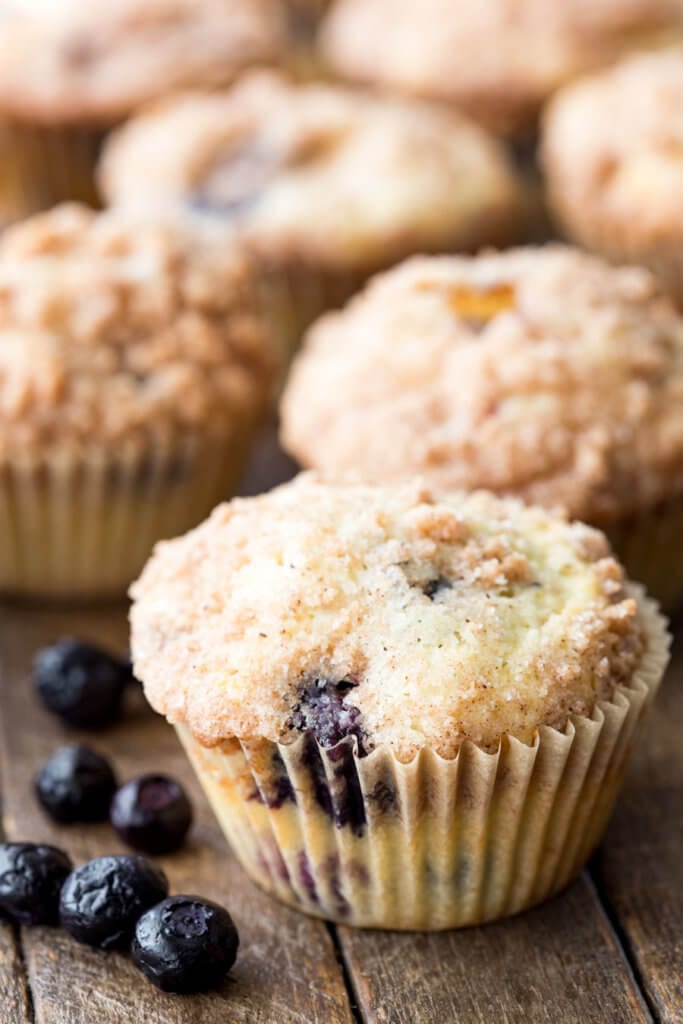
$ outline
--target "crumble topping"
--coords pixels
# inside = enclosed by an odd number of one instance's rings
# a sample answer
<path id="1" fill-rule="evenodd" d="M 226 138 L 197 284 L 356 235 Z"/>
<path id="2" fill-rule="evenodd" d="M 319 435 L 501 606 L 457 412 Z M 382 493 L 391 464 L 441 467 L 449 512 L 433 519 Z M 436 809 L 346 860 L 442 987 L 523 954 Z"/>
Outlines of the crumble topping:
<path id="1" fill-rule="evenodd" d="M 222 233 L 178 219 L 146 220 L 114 212 L 99 214 L 68 203 L 5 232 L 0 241 L 0 456 L 41 453 L 48 447 L 118 442 L 145 443 L 151 436 L 162 444 L 195 428 L 224 435 L 247 425 L 266 408 L 275 368 L 274 348 L 259 309 L 258 290 L 250 264 Z"/>
<path id="2" fill-rule="evenodd" d="M 603 535 L 542 510 L 484 493 L 437 495 L 416 484 L 389 488 L 327 484 L 306 473 L 272 493 L 219 506 L 205 523 L 183 538 L 161 543 L 133 589 L 132 638 L 136 672 L 152 705 L 175 722 L 186 722 L 200 741 L 210 745 L 231 737 L 292 741 L 300 731 L 312 731 L 324 745 L 334 745 L 345 735 L 355 736 L 362 756 L 387 743 L 406 760 L 423 744 L 451 757 L 467 737 L 486 749 L 495 749 L 503 733 L 531 742 L 542 722 L 562 728 L 571 714 L 590 714 L 596 702 L 612 695 L 616 685 L 629 682 L 644 649 L 637 608 Z"/>
<path id="3" fill-rule="evenodd" d="M 356 476 L 371 481 L 391 481 L 419 474 L 441 489 L 488 489 L 548 506 L 563 506 L 570 515 L 603 526 L 683 493 L 683 321 L 659 291 L 646 269 L 610 267 L 600 260 L 560 245 L 466 258 L 416 258 L 377 278 L 342 311 L 325 316 L 312 328 L 293 368 L 282 402 L 282 436 L 285 447 L 303 464 L 334 478 Z"/>

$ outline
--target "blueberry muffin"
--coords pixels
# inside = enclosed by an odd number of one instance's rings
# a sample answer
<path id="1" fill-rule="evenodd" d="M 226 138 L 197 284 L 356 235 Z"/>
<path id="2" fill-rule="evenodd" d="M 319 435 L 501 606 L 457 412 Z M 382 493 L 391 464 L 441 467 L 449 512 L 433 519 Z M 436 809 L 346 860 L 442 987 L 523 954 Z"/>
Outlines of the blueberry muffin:
<path id="1" fill-rule="evenodd" d="M 132 641 L 136 672 L 153 707 L 175 724 L 227 836 L 246 869 L 264 887 L 301 910 L 356 925 L 387 928 L 436 929 L 478 923 L 519 911 L 557 891 L 575 875 L 599 839 L 620 783 L 635 730 L 666 665 L 668 641 L 664 622 L 640 589 L 627 583 L 602 534 L 537 508 L 485 494 L 439 496 L 416 484 L 385 487 L 326 484 L 305 475 L 269 494 L 220 506 L 195 532 L 159 546 L 132 591 Z"/>
<path id="2" fill-rule="evenodd" d="M 562 227 L 570 237 L 616 261 L 630 261 L 647 264 L 680 306 L 683 302 L 683 217 L 680 200 L 683 190 L 683 47 L 631 58 L 611 70 L 576 83 L 559 93 L 544 116 L 542 156 L 552 206 Z"/>
<path id="3" fill-rule="evenodd" d="M 261 314 L 257 282 L 249 261 L 209 226 L 177 221 L 146 221 L 119 213 L 99 214 L 68 204 L 7 230 L 0 245 L 0 592 L 89 598 L 122 593 L 141 568 L 156 539 L 183 531 L 202 519 L 218 500 L 228 495 L 241 470 L 252 437 L 272 391 L 275 361 L 271 337 Z"/>
<path id="4" fill-rule="evenodd" d="M 324 60 L 342 77 L 457 105 L 488 126 L 506 134 L 522 135 L 532 130 L 543 101 L 561 84 L 590 68 L 610 62 L 627 50 L 660 44 L 683 35 L 683 3 L 679 0 L 567 0 L 554 3 L 542 0 L 480 0 L 476 3 L 454 5 L 451 0 L 337 0 L 323 27 L 320 43 Z"/>
<path id="5" fill-rule="evenodd" d="M 107 0 L 100 0 L 96 3 L 16 4 L 14 15 L 7 11 L 0 34 L 0 224 L 65 199 L 95 200 L 93 170 L 103 134 L 145 102 L 180 88 L 227 85 L 249 63 L 276 61 L 285 49 L 286 19 L 279 0 Z"/>
<path id="6" fill-rule="evenodd" d="M 470 250 L 511 240 L 520 224 L 520 190 L 502 146 L 461 116 L 410 102 L 384 100 L 325 85 L 294 85 L 274 73 L 253 73 L 228 92 L 189 94 L 163 103 L 134 119 L 115 134 L 104 151 L 99 177 L 103 193 L 111 203 L 129 205 L 171 202 L 237 226 L 252 252 L 282 290 L 277 293 L 284 321 L 291 322 L 293 335 L 324 308 L 341 303 L 373 272 L 414 252 Z"/>
<path id="7" fill-rule="evenodd" d="M 606 530 L 629 572 L 669 606 L 683 593 L 683 321 L 645 268 L 618 269 L 570 248 L 551 246 L 469 258 L 438 257 L 412 260 L 376 280 L 343 311 L 326 316 L 313 327 L 290 378 L 282 403 L 283 445 L 300 463 L 334 477 L 357 475 L 371 481 L 390 481 L 421 474 L 439 488 L 487 489 L 551 507 L 563 506 L 569 514 Z"/>

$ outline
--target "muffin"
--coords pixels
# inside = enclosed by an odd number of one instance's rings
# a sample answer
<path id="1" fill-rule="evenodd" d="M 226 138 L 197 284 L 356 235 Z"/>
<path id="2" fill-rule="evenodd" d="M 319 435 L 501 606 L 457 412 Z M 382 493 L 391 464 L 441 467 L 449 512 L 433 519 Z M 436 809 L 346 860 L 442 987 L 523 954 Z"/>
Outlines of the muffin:
<path id="1" fill-rule="evenodd" d="M 634 57 L 611 70 L 574 84 L 559 93 L 544 116 L 542 154 L 552 206 L 562 227 L 570 237 L 616 261 L 635 261 L 649 266 L 679 305 L 683 302 L 683 215 L 680 200 L 683 190 L 683 47 Z"/>
<path id="2" fill-rule="evenodd" d="M 262 317 L 255 274 L 240 250 L 206 225 L 137 220 L 119 213 L 98 214 L 67 204 L 6 231 L 0 245 L 0 592 L 78 598 L 121 594 L 139 571 L 157 538 L 177 534 L 200 521 L 219 500 L 227 496 L 240 473 L 253 434 L 268 403 L 276 367 L 270 334 Z"/>
<path id="3" fill-rule="evenodd" d="M 282 438 L 285 449 L 302 463 L 331 477 L 357 476 L 378 483 L 422 474 L 432 485 L 445 489 L 487 489 L 549 507 L 562 506 L 570 515 L 606 530 L 630 574 L 669 606 L 683 593 L 683 321 L 645 268 L 614 268 L 596 258 L 559 245 L 469 258 L 416 258 L 372 282 L 344 311 L 328 315 L 313 327 L 293 370 L 282 403 Z"/>
<path id="4" fill-rule="evenodd" d="M 68 198 L 95 202 L 94 166 L 104 133 L 145 102 L 179 88 L 224 86 L 250 63 L 277 60 L 285 46 L 285 18 L 279 0 L 207 0 L 101 0 L 91 5 L 72 1 L 37 9 L 21 3 L 13 15 L 6 11 L 0 34 L 0 224 Z"/>
<path id="5" fill-rule="evenodd" d="M 476 3 L 454 5 L 450 0 L 337 0 L 323 26 L 320 43 L 323 56 L 333 71 L 346 78 L 457 105 L 483 123 L 504 134 L 525 134 L 532 130 L 541 105 L 556 88 L 583 71 L 610 62 L 626 51 L 681 37 L 683 30 L 683 3 L 679 0 L 574 0 L 551 3 L 544 0 L 480 0 Z"/>
<path id="6" fill-rule="evenodd" d="M 294 85 L 272 72 L 251 73 L 231 91 L 216 94 L 192 93 L 163 103 L 140 115 L 115 133 L 105 149 L 99 174 L 102 191 L 110 203 L 129 205 L 169 202 L 237 226 L 246 243 L 275 284 L 278 305 L 293 337 L 323 309 L 343 302 L 371 273 L 415 252 L 468 250 L 509 241 L 520 227 L 520 189 L 501 145 L 457 114 L 405 101 L 384 100 L 321 84 Z"/>
<path id="7" fill-rule="evenodd" d="M 275 895 L 306 912 L 360 926 L 407 929 L 437 929 L 479 923 L 516 912 L 558 891 L 574 876 L 599 840 L 614 801 L 636 729 L 666 665 L 668 640 L 664 622 L 640 589 L 627 583 L 602 534 L 537 508 L 485 494 L 438 496 L 416 483 L 381 487 L 324 484 L 306 475 L 267 495 L 219 506 L 207 522 L 183 538 L 161 544 L 132 590 L 132 642 L 136 671 L 154 708 L 174 723 L 233 848 L 251 877 Z"/>

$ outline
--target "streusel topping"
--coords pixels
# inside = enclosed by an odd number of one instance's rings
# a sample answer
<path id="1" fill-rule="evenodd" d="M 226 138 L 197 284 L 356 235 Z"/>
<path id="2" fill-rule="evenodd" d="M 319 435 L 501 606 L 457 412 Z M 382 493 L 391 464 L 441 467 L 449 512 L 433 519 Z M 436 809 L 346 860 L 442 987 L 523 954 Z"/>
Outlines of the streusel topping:
<path id="1" fill-rule="evenodd" d="M 683 320 L 660 294 L 650 273 L 639 268 L 616 268 L 570 248 L 551 246 L 476 257 L 415 259 L 377 279 L 343 311 L 326 316 L 313 327 L 291 375 L 282 404 L 284 445 L 304 464 L 332 476 L 358 475 L 369 480 L 392 480 L 420 473 L 439 488 L 485 488 L 545 505 L 565 507 L 571 515 L 603 526 L 683 492 Z"/>
<path id="2" fill-rule="evenodd" d="M 155 440 L 163 443 L 196 428 L 225 435 L 262 412 L 272 384 L 274 361 L 272 342 L 259 313 L 258 294 L 250 264 L 224 234 L 185 220 L 149 221 L 115 212 L 98 214 L 69 203 L 5 232 L 0 241 L 0 455 L 43 452 L 46 447 Z"/>
<path id="3" fill-rule="evenodd" d="M 347 89 L 318 84 L 294 85 L 274 73 L 252 73 L 228 93 L 193 93 L 162 103 L 124 125 L 107 145 L 99 174 L 102 188 L 109 201 L 128 204 L 169 201 L 230 220 L 260 252 L 275 259 L 295 257 L 328 264 L 386 264 L 411 252 L 432 249 L 470 248 L 512 237 L 520 207 L 520 189 L 502 146 L 461 116 L 412 102 L 376 99 Z"/>
<path id="4" fill-rule="evenodd" d="M 50 121 L 106 121 L 118 119 L 149 100 L 180 88 L 225 86 L 247 65 L 276 60 L 284 51 L 286 36 L 283 6 L 280 0 L 98 0 L 94 3 L 63 0 L 5 23 L 0 38 L 0 109 L 5 113 Z"/>
<path id="5" fill-rule="evenodd" d="M 581 237 L 601 237 L 628 252 L 636 246 L 680 245 L 683 234 L 683 211 L 679 200 L 683 190 L 683 47 L 634 58 L 603 74 L 589 78 L 559 93 L 544 118 L 543 156 L 555 205 L 561 216 L 564 212 Z"/>
<path id="6" fill-rule="evenodd" d="M 625 51 L 660 43 L 662 39 L 680 38 L 683 31 L 683 2 L 676 0 L 486 0 L 454 6 L 451 0 L 337 0 L 323 28 L 322 43 L 323 54 L 336 71 L 356 80 L 382 84 L 414 94 L 454 102 L 486 122 L 501 129 L 527 126 L 546 97 L 564 82 L 593 67 L 603 65 Z"/>
<path id="7" fill-rule="evenodd" d="M 160 544 L 133 590 L 132 640 L 136 672 L 152 705 L 174 722 L 186 722 L 202 743 L 211 744 L 232 736 L 290 741 L 307 728 L 316 729 L 315 714 L 338 715 L 337 728 L 356 736 L 365 753 L 388 743 L 402 759 L 426 744 L 445 756 L 453 756 L 465 738 L 492 750 L 506 733 L 530 743 L 541 723 L 563 728 L 571 714 L 590 715 L 597 701 L 610 698 L 616 685 L 629 683 L 641 659 L 643 642 L 637 607 L 602 534 L 540 510 L 487 494 L 437 496 L 417 484 L 387 488 L 327 484 L 307 475 L 268 494 L 219 506 L 205 523 L 184 537 Z"/>

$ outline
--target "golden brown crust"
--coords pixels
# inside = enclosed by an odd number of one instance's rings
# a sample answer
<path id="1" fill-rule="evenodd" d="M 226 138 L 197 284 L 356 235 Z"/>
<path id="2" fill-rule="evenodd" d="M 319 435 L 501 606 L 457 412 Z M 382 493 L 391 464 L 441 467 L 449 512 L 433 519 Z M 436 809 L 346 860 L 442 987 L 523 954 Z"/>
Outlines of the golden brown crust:
<path id="1" fill-rule="evenodd" d="M 502 146 L 461 116 L 410 102 L 377 99 L 347 89 L 318 84 L 297 87 L 274 73 L 251 73 L 228 93 L 191 93 L 156 106 L 124 126 L 107 145 L 100 168 L 101 188 L 110 202 L 133 204 L 166 201 L 185 204 L 237 224 L 246 241 L 270 264 L 305 264 L 338 270 L 382 267 L 416 251 L 470 250 L 511 239 L 518 226 L 522 202 L 521 189 Z"/>
<path id="2" fill-rule="evenodd" d="M 575 517 L 606 526 L 683 493 L 683 321 L 657 289 L 647 270 L 617 269 L 571 249 L 555 246 L 479 257 L 415 259 L 377 279 L 343 311 L 326 316 L 313 327 L 292 372 L 282 403 L 283 444 L 301 463 L 333 477 L 358 475 L 369 480 L 395 480 L 418 472 L 439 488 L 486 488 L 550 506 L 562 505 Z"/>
<path id="3" fill-rule="evenodd" d="M 454 7 L 452 0 L 337 0 L 323 27 L 321 44 L 324 57 L 337 72 L 350 78 L 456 104 L 498 131 L 518 131 L 530 128 L 542 103 L 558 86 L 589 69 L 612 61 L 625 51 L 682 36 L 683 28 L 683 5 L 680 0 L 516 0 L 483 0 Z"/>
<path id="4" fill-rule="evenodd" d="M 108 123 L 120 119 L 147 101 L 180 88 L 222 86 L 232 81 L 243 68 L 251 64 L 276 61 L 283 54 L 286 37 L 284 16 L 280 0 L 118 0 L 100 0 L 92 5 L 78 1 L 8 21 L 0 34 L 0 110 L 5 114 L 32 121 Z"/>
<path id="5" fill-rule="evenodd" d="M 258 293 L 249 262 L 222 234 L 180 219 L 146 220 L 114 212 L 97 214 L 76 205 L 65 205 L 7 231 L 0 244 L 0 457 L 41 454 L 47 448 L 146 442 L 151 437 L 164 444 L 194 429 L 225 435 L 259 415 L 266 404 L 275 369 L 270 337 L 259 314 Z"/>
<path id="6" fill-rule="evenodd" d="M 437 496 L 417 484 L 391 488 L 328 485 L 306 475 L 270 494 L 223 505 L 203 525 L 185 537 L 161 544 L 133 589 L 132 639 L 136 671 L 153 706 L 175 722 L 186 722 L 202 743 L 211 744 L 227 738 L 294 740 L 304 718 L 312 725 L 317 693 L 344 695 L 344 707 L 320 707 L 327 727 L 341 711 L 367 751 L 387 743 L 403 760 L 425 745 L 450 758 L 466 738 L 494 750 L 505 733 L 530 743 L 541 723 L 563 728 L 570 714 L 590 714 L 596 702 L 611 696 L 617 683 L 629 683 L 642 655 L 642 636 L 635 602 L 625 593 L 622 573 L 601 534 L 542 511 L 484 494 Z"/>

